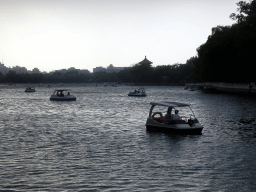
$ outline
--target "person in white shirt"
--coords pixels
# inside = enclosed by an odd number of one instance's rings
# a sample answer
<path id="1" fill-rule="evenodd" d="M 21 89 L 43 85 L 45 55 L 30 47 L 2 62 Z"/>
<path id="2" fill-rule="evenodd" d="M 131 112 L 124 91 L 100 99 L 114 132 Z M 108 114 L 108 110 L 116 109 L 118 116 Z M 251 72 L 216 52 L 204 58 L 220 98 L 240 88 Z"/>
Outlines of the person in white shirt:
<path id="1" fill-rule="evenodd" d="M 172 116 L 172 120 L 177 121 L 175 120 L 180 120 L 180 116 L 178 115 L 179 111 L 177 110 L 175 110 L 175 114 L 173 115 Z"/>

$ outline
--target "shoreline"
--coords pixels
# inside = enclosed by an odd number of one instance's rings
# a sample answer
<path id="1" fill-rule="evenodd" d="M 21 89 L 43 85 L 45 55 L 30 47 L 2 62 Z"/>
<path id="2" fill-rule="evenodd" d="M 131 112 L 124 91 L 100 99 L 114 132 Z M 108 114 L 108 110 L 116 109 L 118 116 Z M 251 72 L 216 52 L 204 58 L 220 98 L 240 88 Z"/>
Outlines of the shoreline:
<path id="1" fill-rule="evenodd" d="M 216 82 L 206 82 L 204 83 L 196 83 L 186 84 L 186 86 L 195 86 L 200 88 L 204 90 L 215 90 L 223 92 L 236 93 L 256 93 L 256 87 L 254 83 L 248 84 L 250 83 L 245 84 L 239 83 L 234 83 Z"/>

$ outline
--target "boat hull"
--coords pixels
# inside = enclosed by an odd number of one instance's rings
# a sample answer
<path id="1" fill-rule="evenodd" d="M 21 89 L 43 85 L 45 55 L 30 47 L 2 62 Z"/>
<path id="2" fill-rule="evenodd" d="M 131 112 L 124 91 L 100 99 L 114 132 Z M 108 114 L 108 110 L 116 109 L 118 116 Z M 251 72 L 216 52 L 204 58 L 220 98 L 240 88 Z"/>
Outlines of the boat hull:
<path id="1" fill-rule="evenodd" d="M 36 91 L 35 88 L 33 88 L 29 87 L 25 89 L 25 92 L 35 92 Z"/>
<path id="2" fill-rule="evenodd" d="M 160 127 L 148 125 L 146 125 L 147 131 L 156 132 L 164 132 L 168 133 L 183 134 L 201 134 L 203 128 L 194 128 L 182 129 L 170 128 L 164 127 Z"/>
<path id="3" fill-rule="evenodd" d="M 55 101 L 75 101 L 76 99 L 76 97 L 75 96 L 63 97 L 56 96 L 52 96 L 51 95 L 50 100 Z"/>
<path id="4" fill-rule="evenodd" d="M 161 132 L 165 132 L 183 134 L 201 134 L 202 130 L 203 130 L 203 126 L 197 121 L 197 122 L 190 125 L 188 123 L 184 123 L 168 124 L 160 123 L 156 121 L 151 118 L 148 118 L 146 125 L 147 131 Z"/>
<path id="5" fill-rule="evenodd" d="M 128 96 L 142 97 L 145 97 L 147 95 L 145 94 L 128 94 Z"/>

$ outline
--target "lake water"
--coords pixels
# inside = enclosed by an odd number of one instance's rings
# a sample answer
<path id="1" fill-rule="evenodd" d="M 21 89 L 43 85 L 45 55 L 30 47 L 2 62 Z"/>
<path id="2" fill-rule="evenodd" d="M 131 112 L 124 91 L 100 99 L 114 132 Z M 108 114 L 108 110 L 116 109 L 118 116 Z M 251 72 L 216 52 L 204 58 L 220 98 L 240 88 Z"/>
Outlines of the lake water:
<path id="1" fill-rule="evenodd" d="M 36 93 L 24 93 L 26 85 L 9 86 L 1 85 L 0 112 L 0 191 L 16 192 L 21 191 L 150 191 L 231 191 L 256 191 L 256 96 L 209 93 L 198 90 L 193 92 L 185 90 L 181 87 L 163 86 L 164 87 L 148 86 L 144 87 L 149 96 L 143 98 L 127 97 L 128 93 L 132 87 L 121 85 L 117 87 L 108 86 L 78 85 L 66 85 L 62 88 L 71 88 L 73 94 L 77 96 L 77 100 L 69 102 L 58 102 L 49 100 L 50 95 L 59 87 L 53 85 L 51 88 L 36 87 Z M 151 101 L 174 101 L 190 103 L 195 114 L 204 127 L 201 135 L 178 135 L 162 133 L 150 133 L 146 131 L 145 123 L 149 112 Z"/>

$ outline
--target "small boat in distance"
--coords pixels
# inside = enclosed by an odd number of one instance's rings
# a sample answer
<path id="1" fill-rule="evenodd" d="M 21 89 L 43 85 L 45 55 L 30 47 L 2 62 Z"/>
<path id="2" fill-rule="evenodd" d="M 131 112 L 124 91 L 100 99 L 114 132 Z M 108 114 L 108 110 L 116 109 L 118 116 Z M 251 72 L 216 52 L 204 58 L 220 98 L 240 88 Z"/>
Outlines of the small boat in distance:
<path id="1" fill-rule="evenodd" d="M 146 125 L 147 131 L 167 132 L 183 134 L 201 134 L 203 127 L 199 122 L 195 116 L 189 104 L 174 102 L 151 102 L 150 104 L 152 105 L 149 112 L 149 117 L 147 118 Z M 183 114 L 187 116 L 179 116 L 179 109 L 182 113 Z M 163 116 L 164 111 L 162 110 L 166 110 L 167 107 L 167 112 L 165 116 Z M 176 114 L 171 114 L 172 110 L 174 110 Z"/>
<path id="2" fill-rule="evenodd" d="M 51 94 L 50 100 L 59 101 L 72 101 L 76 100 L 76 97 L 70 94 L 70 90 L 68 89 L 57 89 L 59 90 L 55 90 L 52 95 Z"/>
<path id="3" fill-rule="evenodd" d="M 25 90 L 25 92 L 36 92 L 35 88 L 33 87 L 27 87 Z"/>
<path id="4" fill-rule="evenodd" d="M 128 95 L 129 96 L 135 96 L 140 97 L 147 96 L 144 88 L 141 88 L 137 89 L 133 90 L 135 91 L 131 90 Z"/>
<path id="5" fill-rule="evenodd" d="M 191 91 L 195 91 L 195 90 L 194 86 L 190 86 L 188 90 Z"/>

